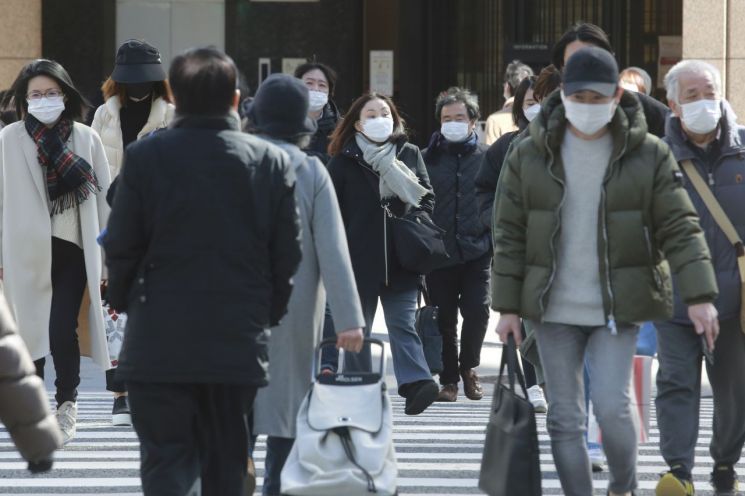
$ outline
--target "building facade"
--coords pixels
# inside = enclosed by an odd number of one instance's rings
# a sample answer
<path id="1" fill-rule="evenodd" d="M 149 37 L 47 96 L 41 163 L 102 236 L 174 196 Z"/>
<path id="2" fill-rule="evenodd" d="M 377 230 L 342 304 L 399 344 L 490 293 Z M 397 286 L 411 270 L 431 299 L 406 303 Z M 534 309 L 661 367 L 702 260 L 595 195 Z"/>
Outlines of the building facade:
<path id="1" fill-rule="evenodd" d="M 392 94 L 413 132 L 413 141 L 423 145 L 437 125 L 434 119 L 434 99 L 442 91 L 453 85 L 468 87 L 478 95 L 484 116 L 502 107 L 502 74 L 506 63 L 520 58 L 537 70 L 550 63 L 551 47 L 568 26 L 580 20 L 596 23 L 608 32 L 620 67 L 636 65 L 648 71 L 654 80 L 682 56 L 709 59 L 723 71 L 726 94 L 736 108 L 745 111 L 745 89 L 737 84 L 744 69 L 745 35 L 734 27 L 734 19 L 745 12 L 745 3 L 735 0 L 289 0 L 4 0 L 5 14 L 0 17 L 0 87 L 8 87 L 25 61 L 41 56 L 56 59 L 68 69 L 81 90 L 95 103 L 100 102 L 99 86 L 112 70 L 116 46 L 127 38 L 143 38 L 160 49 L 166 64 L 183 49 L 199 45 L 214 45 L 227 51 L 236 61 L 243 75 L 244 91 L 252 93 L 265 76 L 274 72 L 288 72 L 305 59 L 315 59 L 335 67 L 340 75 L 335 100 L 343 110 L 359 95 L 371 87 Z M 658 86 L 657 97 L 665 98 Z"/>

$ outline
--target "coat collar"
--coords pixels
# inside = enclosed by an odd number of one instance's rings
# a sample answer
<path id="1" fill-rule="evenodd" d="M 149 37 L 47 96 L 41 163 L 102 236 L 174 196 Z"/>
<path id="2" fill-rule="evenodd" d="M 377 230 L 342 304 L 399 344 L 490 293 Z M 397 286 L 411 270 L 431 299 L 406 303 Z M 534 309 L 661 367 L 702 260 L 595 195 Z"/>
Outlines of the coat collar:
<path id="1" fill-rule="evenodd" d="M 169 122 L 168 116 L 171 105 L 160 97 L 152 100 L 150 113 L 147 121 L 144 127 L 138 134 L 138 139 L 143 136 L 157 129 L 164 127 Z M 118 123 L 120 121 L 121 103 L 118 96 L 114 95 L 106 100 L 105 104 L 106 109 L 113 120 Z"/>
<path id="2" fill-rule="evenodd" d="M 627 151 L 634 149 L 642 143 L 646 137 L 648 129 L 642 106 L 636 96 L 629 92 L 624 92 L 610 124 L 610 128 L 613 138 L 615 157 L 625 146 Z M 556 90 L 544 100 L 541 106 L 541 111 L 529 126 L 529 136 L 536 142 L 537 146 L 543 153 L 547 153 L 546 144 L 556 155 L 563 139 L 567 121 L 560 91 Z"/>
<path id="3" fill-rule="evenodd" d="M 740 133 L 743 132 L 743 128 L 737 124 L 737 117 L 727 100 L 722 99 L 721 104 L 722 117 L 720 121 L 720 127 L 717 139 L 720 143 L 720 156 L 726 156 L 741 153 L 745 151 L 745 147 Z M 671 111 L 668 115 L 665 125 L 665 134 L 666 140 L 672 151 L 676 161 L 688 160 L 696 158 L 696 154 L 690 142 L 684 132 L 679 117 L 674 116 Z"/>
<path id="4" fill-rule="evenodd" d="M 172 128 L 197 128 L 215 130 L 229 130 L 240 131 L 240 118 L 236 112 L 232 111 L 223 115 L 198 115 L 180 114 L 177 112 L 169 127 Z"/>

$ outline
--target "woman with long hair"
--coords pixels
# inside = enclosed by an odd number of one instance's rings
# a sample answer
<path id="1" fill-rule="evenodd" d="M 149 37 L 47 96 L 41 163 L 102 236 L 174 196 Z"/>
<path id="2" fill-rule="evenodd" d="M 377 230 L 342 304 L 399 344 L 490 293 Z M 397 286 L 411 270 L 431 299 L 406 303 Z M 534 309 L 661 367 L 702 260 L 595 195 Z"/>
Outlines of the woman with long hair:
<path id="1" fill-rule="evenodd" d="M 389 215 L 399 216 L 412 210 L 430 216 L 434 207 L 434 198 L 423 159 L 418 148 L 407 141 L 404 124 L 391 98 L 375 93 L 369 93 L 357 98 L 332 135 L 328 150 L 331 157 L 328 166 L 338 198 L 347 236 L 352 263 L 366 324 L 365 333 L 369 337 L 379 299 L 382 305 L 389 334 L 399 394 L 406 399 L 405 414 L 416 415 L 424 411 L 437 397 L 439 389 L 433 380 L 425 360 L 420 339 L 415 331 L 415 315 L 420 275 L 408 271 L 401 266 L 394 249 Z M 370 370 L 370 349 L 366 346 L 360 354 L 346 353 L 345 364 L 349 368 Z"/>
<path id="2" fill-rule="evenodd" d="M 0 135 L 0 272 L 5 286 L 5 292 L 18 324 L 19 331 L 35 361 L 37 374 L 43 378 L 45 357 L 51 352 L 56 374 L 57 419 L 62 430 L 64 442 L 69 442 L 75 435 L 77 412 L 77 390 L 80 380 L 80 351 L 77 332 L 78 316 L 86 288 L 91 300 L 87 315 L 92 357 L 104 370 L 110 368 L 99 288 L 102 282 L 102 252 L 96 241 L 107 220 L 109 210 L 105 200 L 110 181 L 109 169 L 103 146 L 96 132 L 82 123 L 87 104 L 65 70 L 58 62 L 40 59 L 27 64 L 20 72 L 12 88 L 17 114 L 21 120 L 7 126 Z"/>

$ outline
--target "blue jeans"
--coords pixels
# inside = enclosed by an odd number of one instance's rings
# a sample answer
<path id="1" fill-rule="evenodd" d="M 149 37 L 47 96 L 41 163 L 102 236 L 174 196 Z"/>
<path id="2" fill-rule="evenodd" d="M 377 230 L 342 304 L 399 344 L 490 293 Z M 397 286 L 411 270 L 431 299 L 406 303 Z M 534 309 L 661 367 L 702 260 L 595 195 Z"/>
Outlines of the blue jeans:
<path id="1" fill-rule="evenodd" d="M 279 496 L 281 493 L 281 472 L 289 455 L 295 440 L 294 438 L 288 438 L 268 436 L 266 443 L 266 448 L 265 467 L 262 492 L 262 496 Z"/>
<path id="2" fill-rule="evenodd" d="M 366 338 L 370 336 L 379 298 L 382 305 L 389 336 L 394 373 L 400 390 L 401 386 L 423 380 L 433 380 L 425 359 L 421 341 L 415 330 L 415 316 L 418 290 L 415 288 L 403 290 L 395 290 L 382 286 L 377 294 L 371 295 L 360 295 L 363 313 L 366 322 L 365 333 Z M 360 353 L 345 353 L 344 370 L 349 372 L 354 371 L 372 371 L 371 351 L 369 345 L 366 345 Z"/>

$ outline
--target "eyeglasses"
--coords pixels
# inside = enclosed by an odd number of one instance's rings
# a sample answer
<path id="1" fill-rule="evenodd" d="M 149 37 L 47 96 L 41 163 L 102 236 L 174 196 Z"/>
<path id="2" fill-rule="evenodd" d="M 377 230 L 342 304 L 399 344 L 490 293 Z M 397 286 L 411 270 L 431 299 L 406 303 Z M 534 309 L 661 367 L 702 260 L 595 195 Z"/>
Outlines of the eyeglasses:
<path id="1" fill-rule="evenodd" d="M 28 100 L 39 100 L 44 97 L 49 98 L 55 98 L 63 96 L 63 92 L 59 89 L 50 89 L 43 92 L 39 91 L 33 91 L 27 94 L 26 96 Z"/>

